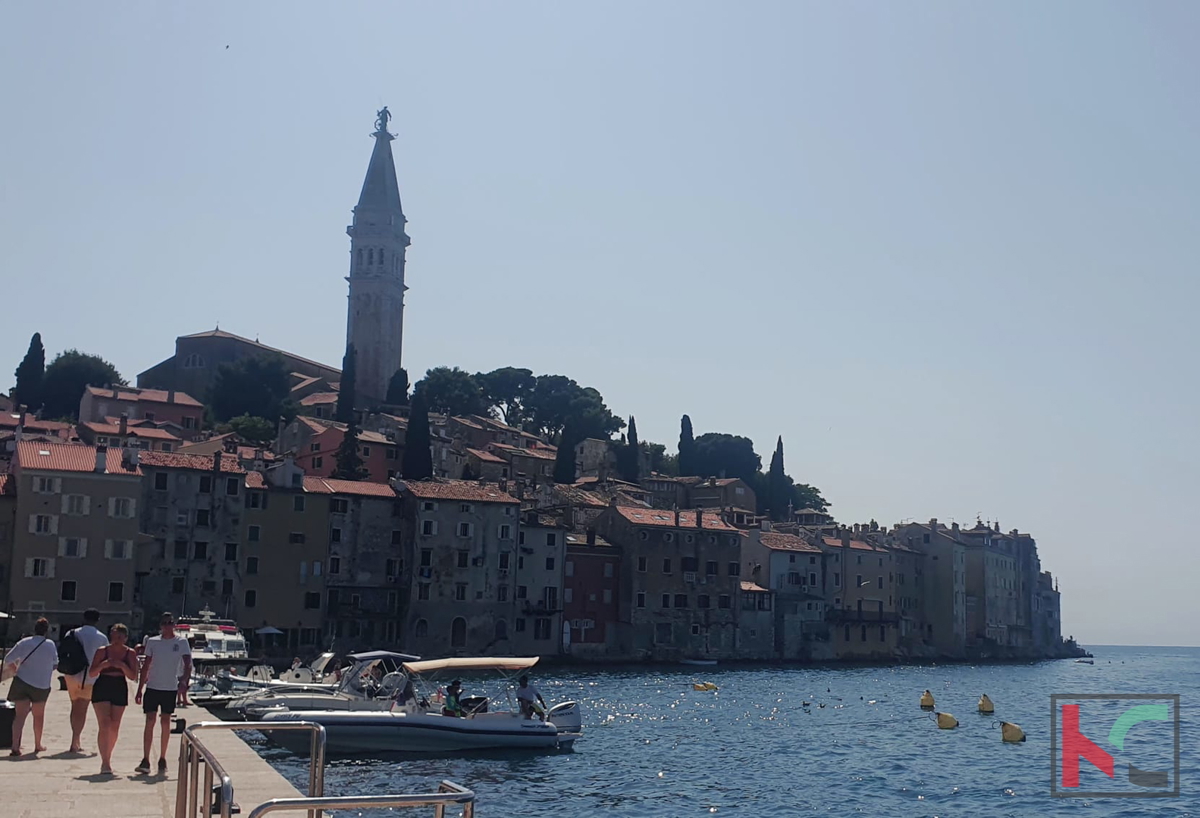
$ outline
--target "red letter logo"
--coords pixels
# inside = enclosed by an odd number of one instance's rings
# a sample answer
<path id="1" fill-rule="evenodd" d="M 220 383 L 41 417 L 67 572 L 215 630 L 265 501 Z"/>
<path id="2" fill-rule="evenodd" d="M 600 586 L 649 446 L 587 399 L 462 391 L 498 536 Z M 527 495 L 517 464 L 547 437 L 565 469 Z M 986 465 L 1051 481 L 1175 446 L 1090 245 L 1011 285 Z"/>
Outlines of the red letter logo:
<path id="1" fill-rule="evenodd" d="M 1080 732 L 1079 725 L 1079 705 L 1064 705 L 1062 707 L 1063 720 L 1062 783 L 1063 788 L 1079 787 L 1080 767 L 1080 759 L 1085 758 L 1110 778 L 1114 777 L 1114 757 Z"/>

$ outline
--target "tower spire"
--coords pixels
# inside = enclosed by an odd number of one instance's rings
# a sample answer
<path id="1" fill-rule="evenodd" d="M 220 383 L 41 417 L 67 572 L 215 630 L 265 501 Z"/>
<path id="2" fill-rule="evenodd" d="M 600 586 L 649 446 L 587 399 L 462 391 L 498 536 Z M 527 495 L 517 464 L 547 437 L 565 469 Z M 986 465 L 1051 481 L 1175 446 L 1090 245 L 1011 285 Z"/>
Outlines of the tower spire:
<path id="1" fill-rule="evenodd" d="M 405 231 L 406 219 L 403 213 L 390 142 L 395 138 L 386 128 L 392 116 L 385 106 L 377 114 L 373 136 L 375 142 L 358 202 L 353 211 L 353 223 L 346 229 L 351 241 L 347 333 L 347 346 L 353 346 L 357 354 L 356 390 L 361 408 L 369 408 L 384 401 L 390 379 L 401 366 L 405 252 L 410 240 Z"/>

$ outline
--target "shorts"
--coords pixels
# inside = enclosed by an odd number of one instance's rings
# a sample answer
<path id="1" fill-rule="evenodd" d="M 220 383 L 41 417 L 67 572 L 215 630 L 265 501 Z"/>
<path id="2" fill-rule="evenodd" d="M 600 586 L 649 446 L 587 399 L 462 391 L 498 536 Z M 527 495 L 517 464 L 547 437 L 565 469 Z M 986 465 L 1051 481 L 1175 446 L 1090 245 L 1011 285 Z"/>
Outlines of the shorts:
<path id="1" fill-rule="evenodd" d="M 18 676 L 13 676 L 7 696 L 8 700 L 13 702 L 26 701 L 33 703 L 45 703 L 50 695 L 50 688 L 43 689 L 34 687 L 23 680 Z"/>
<path id="2" fill-rule="evenodd" d="M 166 691 L 146 688 L 143 694 L 143 713 L 152 714 L 158 711 L 165 715 L 171 715 L 175 713 L 177 698 L 177 691 L 173 690 Z"/>
<path id="3" fill-rule="evenodd" d="M 118 676 L 110 674 L 106 675 L 102 674 L 94 682 L 91 700 L 93 704 L 108 703 L 117 707 L 126 707 L 128 703 L 128 685 L 124 676 Z M 146 693 L 156 692 L 158 691 L 146 691 Z"/>
<path id="4" fill-rule="evenodd" d="M 83 673 L 74 675 L 65 675 L 64 677 L 68 694 L 71 701 L 88 701 L 92 699 L 92 685 L 84 682 L 86 678 Z"/>

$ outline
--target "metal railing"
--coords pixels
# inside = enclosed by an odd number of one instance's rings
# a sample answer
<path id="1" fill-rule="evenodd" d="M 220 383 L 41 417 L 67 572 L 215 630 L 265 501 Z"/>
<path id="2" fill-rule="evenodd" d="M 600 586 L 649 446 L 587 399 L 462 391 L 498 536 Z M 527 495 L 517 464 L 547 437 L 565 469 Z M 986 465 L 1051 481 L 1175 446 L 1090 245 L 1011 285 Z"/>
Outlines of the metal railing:
<path id="1" fill-rule="evenodd" d="M 181 736 L 179 769 L 175 810 L 175 818 L 199 818 L 200 768 L 202 761 L 204 768 L 204 816 L 218 814 L 222 818 L 231 818 L 234 792 L 231 778 L 213 754 L 195 734 L 205 730 L 263 730 L 310 730 L 311 736 L 308 794 L 310 799 L 320 799 L 323 794 L 324 782 L 325 728 L 320 724 L 302 721 L 281 723 L 265 722 L 202 722 L 186 728 Z M 320 818 L 320 812 L 310 811 L 309 818 Z M 220 782 L 214 790 L 214 777 Z M 211 801 L 215 792 L 216 802 Z"/>
<path id="2" fill-rule="evenodd" d="M 407 808 L 434 807 L 435 818 L 445 818 L 445 807 L 452 805 L 462 805 L 462 818 L 473 818 L 475 793 L 453 782 L 442 780 L 436 793 L 420 793 L 391 795 L 273 799 L 256 807 L 249 813 L 249 818 L 260 818 L 270 812 L 303 810 L 320 817 L 322 810 L 364 809 L 371 808 Z"/>

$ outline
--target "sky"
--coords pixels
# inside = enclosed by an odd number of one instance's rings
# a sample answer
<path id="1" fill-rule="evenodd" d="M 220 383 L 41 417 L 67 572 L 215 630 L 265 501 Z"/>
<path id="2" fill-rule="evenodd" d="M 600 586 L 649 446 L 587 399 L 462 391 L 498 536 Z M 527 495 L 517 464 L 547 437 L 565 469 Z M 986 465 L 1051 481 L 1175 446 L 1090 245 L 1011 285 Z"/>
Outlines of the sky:
<path id="1" fill-rule="evenodd" d="M 598 389 L 618 415 L 636 415 L 640 437 L 675 446 L 683 413 L 702 431 L 748 435 L 766 457 L 782 434 L 789 474 L 821 488 L 840 522 L 991 521 L 1035 535 L 1043 564 L 1061 582 L 1064 630 L 1087 644 L 1200 644 L 1200 553 L 1189 514 L 1200 491 L 1197 276 L 1200 253 L 1200 54 L 1194 47 L 1200 7 L 1192 3 L 656 2 L 66 4 L 3 3 L 0 14 L 0 306 L 0 389 L 6 389 L 34 331 L 52 354 L 73 346 L 109 358 L 128 379 L 172 354 L 175 336 L 219 327 L 333 365 L 344 346 L 348 226 L 370 154 L 375 111 L 387 104 L 409 235 L 404 361 L 414 380 L 432 365 L 479 371 L 508 365 L 568 376 Z"/>

